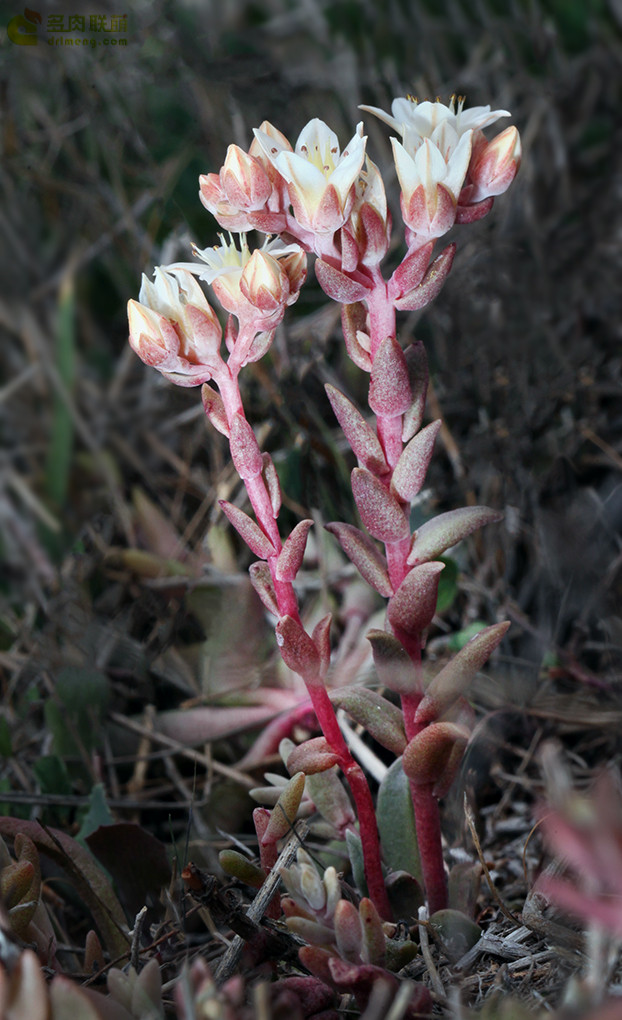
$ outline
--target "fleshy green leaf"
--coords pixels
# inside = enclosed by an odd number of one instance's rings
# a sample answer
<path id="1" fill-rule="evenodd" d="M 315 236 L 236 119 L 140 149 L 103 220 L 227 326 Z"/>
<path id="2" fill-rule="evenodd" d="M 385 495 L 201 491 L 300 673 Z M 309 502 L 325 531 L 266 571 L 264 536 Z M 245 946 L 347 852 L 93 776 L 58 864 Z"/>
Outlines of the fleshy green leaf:
<path id="1" fill-rule="evenodd" d="M 408 562 L 411 565 L 434 560 L 444 552 L 479 528 L 489 523 L 497 522 L 503 519 L 503 514 L 485 506 L 460 508 L 440 514 L 423 524 L 414 535 Z"/>
<path id="2" fill-rule="evenodd" d="M 510 626 L 509 621 L 486 628 L 474 636 L 429 683 L 424 696 L 418 707 L 415 718 L 418 725 L 424 725 L 441 717 L 467 690 L 474 677 L 500 643 Z"/>
<path id="3" fill-rule="evenodd" d="M 375 691 L 365 687 L 359 685 L 337 689 L 331 692 L 331 701 L 338 707 L 342 708 L 357 722 L 362 725 L 369 734 L 383 746 L 398 756 L 402 753 L 406 744 L 403 716 L 401 710 Z"/>
<path id="4" fill-rule="evenodd" d="M 379 788 L 376 813 L 384 860 L 390 871 L 403 871 L 412 876 L 421 884 L 422 877 L 413 806 L 408 780 L 403 770 L 401 757 L 388 768 Z"/>

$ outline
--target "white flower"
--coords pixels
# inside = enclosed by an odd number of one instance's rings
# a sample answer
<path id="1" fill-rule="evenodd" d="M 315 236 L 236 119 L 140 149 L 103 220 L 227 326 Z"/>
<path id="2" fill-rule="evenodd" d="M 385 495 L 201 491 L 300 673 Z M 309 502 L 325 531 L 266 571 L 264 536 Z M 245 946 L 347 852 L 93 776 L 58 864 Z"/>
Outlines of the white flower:
<path id="1" fill-rule="evenodd" d="M 371 113 L 386 123 L 404 137 L 407 132 L 413 132 L 421 138 L 430 138 L 435 130 L 444 123 L 453 128 L 459 138 L 470 130 L 480 130 L 503 117 L 512 115 L 507 111 L 503 110 L 492 111 L 489 105 L 475 107 L 464 110 L 464 98 L 453 96 L 447 106 L 438 101 L 432 102 L 426 100 L 420 103 L 414 97 L 402 97 L 394 99 L 391 106 L 392 116 L 376 107 L 361 106 L 360 109 Z"/>
<path id="2" fill-rule="evenodd" d="M 362 123 L 358 124 L 355 134 L 341 153 L 337 135 L 320 119 L 314 118 L 303 129 L 292 152 L 279 138 L 259 129 L 255 129 L 255 137 L 265 154 L 287 185 L 295 216 L 302 227 L 318 234 L 333 233 L 346 222 L 353 202 L 355 185 L 364 160 L 366 140 Z"/>

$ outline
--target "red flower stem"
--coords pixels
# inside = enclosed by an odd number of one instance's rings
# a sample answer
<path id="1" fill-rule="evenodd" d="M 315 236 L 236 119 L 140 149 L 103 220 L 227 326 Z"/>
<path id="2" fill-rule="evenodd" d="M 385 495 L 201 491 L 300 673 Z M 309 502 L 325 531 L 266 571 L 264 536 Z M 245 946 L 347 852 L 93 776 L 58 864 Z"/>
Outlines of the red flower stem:
<path id="1" fill-rule="evenodd" d="M 409 782 L 414 810 L 418 845 L 426 897 L 430 914 L 447 907 L 447 884 L 443 858 L 439 806 L 431 784 L 419 785 Z M 372 367 L 375 352 L 386 337 L 396 335 L 394 306 L 389 298 L 386 284 L 378 272 L 375 286 L 368 297 Z M 418 679 L 417 690 L 400 696 L 407 740 L 411 740 L 421 728 L 415 722 L 415 714 L 423 694 L 421 663 L 422 635 L 412 635 L 400 630 L 395 634 L 413 661 Z M 396 465 L 403 449 L 401 416 L 389 418 L 378 414 L 376 418 L 378 435 L 390 470 L 381 479 L 388 489 Z M 394 592 L 410 570 L 407 561 L 410 545 L 410 538 L 394 542 L 385 542 L 385 548 L 389 575 Z M 410 509 L 404 504 L 405 514 Z"/>
<path id="2" fill-rule="evenodd" d="M 331 748 L 339 757 L 339 764 L 351 790 L 359 822 L 365 873 L 369 895 L 380 915 L 387 920 L 392 920 L 392 915 L 382 871 L 379 836 L 372 796 L 363 771 L 351 755 L 339 726 L 334 708 L 323 680 L 319 676 L 315 682 L 305 682 L 320 728 Z M 247 493 L 259 524 L 277 551 L 267 559 L 281 616 L 288 615 L 301 625 L 296 595 L 291 582 L 279 580 L 276 576 L 276 563 L 282 543 L 269 494 L 261 474 L 244 480 Z M 218 383 L 229 423 L 235 413 L 245 417 L 237 379 L 239 369 L 233 371 Z"/>
<path id="3" fill-rule="evenodd" d="M 437 798 L 432 794 L 432 784 L 418 785 L 410 781 L 410 787 L 415 816 L 417 839 L 428 909 L 430 915 L 447 907 L 447 883 L 443 860 L 439 805 Z"/>

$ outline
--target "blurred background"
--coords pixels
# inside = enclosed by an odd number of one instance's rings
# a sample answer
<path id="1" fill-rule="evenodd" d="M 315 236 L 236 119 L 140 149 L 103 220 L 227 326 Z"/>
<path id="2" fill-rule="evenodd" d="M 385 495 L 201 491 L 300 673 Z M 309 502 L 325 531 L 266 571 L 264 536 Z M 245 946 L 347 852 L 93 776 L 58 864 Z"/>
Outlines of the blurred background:
<path id="1" fill-rule="evenodd" d="M 205 424 L 197 390 L 175 389 L 138 361 L 127 345 L 126 305 L 154 265 L 187 258 L 191 240 L 203 247 L 216 242 L 217 227 L 198 200 L 197 175 L 219 170 L 230 141 L 248 147 L 254 127 L 267 117 L 293 140 L 310 117 L 321 116 L 347 143 L 366 103 L 388 109 L 394 96 L 451 97 L 509 110 L 523 137 L 523 164 L 517 180 L 485 220 L 453 231 L 459 251 L 445 289 L 430 308 L 402 316 L 400 338 L 425 340 L 432 370 L 429 419 L 441 413 L 447 425 L 430 473 L 422 515 L 475 501 L 505 510 L 505 523 L 474 541 L 457 559 L 435 637 L 507 616 L 514 622 L 501 684 L 480 693 L 485 706 L 533 706 L 545 719 L 554 690 L 554 715 L 568 729 L 584 724 L 587 702 L 610 740 L 619 729 L 622 562 L 622 298 L 622 6 L 619 0 L 231 0 L 131 3 L 117 45 L 69 46 L 49 26 L 101 15 L 110 29 L 120 9 L 38 2 L 37 45 L 16 45 L 4 29 L 23 10 L 2 3 L 1 77 L 2 117 L 0 472 L 0 664 L 4 697 L 0 753 L 12 748 L 10 729 L 35 718 L 66 669 L 99 670 L 112 685 L 101 702 L 137 712 L 148 701 L 167 708 L 188 696 L 209 697 L 241 681 L 272 655 L 270 634 L 253 594 L 240 582 L 249 560 L 216 510 L 216 498 L 237 492 L 225 445 Z M 269 358 L 247 371 L 248 416 L 274 457 L 288 498 L 289 523 L 320 509 L 325 518 L 354 519 L 345 457 L 322 389 L 327 378 L 343 378 L 350 393 L 364 402 L 364 378 L 344 361 L 337 314 L 312 279 L 281 329 Z M 396 216 L 398 193 L 390 156 L 389 129 L 365 115 L 369 153 L 384 168 Z M 29 788 L 30 751 L 22 759 L 22 781 L 4 769 L 2 789 Z M 231 650 L 243 620 L 246 648 Z M 41 729 L 37 752 L 55 747 Z M 207 570 L 209 585 L 194 583 Z"/>

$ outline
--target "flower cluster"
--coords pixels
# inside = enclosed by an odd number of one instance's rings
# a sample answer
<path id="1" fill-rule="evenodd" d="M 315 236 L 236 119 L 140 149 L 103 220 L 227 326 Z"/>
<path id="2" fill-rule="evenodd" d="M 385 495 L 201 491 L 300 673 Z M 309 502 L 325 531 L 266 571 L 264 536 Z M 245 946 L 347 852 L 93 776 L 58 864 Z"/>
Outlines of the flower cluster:
<path id="1" fill-rule="evenodd" d="M 306 778 L 327 774 L 315 791 L 333 803 L 332 825 L 347 837 L 354 822 L 338 797 L 334 769 L 338 767 L 349 785 L 359 826 L 368 897 L 357 910 L 341 899 L 331 919 L 338 945 L 356 930 L 376 932 L 378 945 L 341 958 L 342 966 L 368 967 L 380 944 L 379 927 L 367 918 L 368 902 L 379 922 L 392 917 L 383 871 L 375 806 L 364 773 L 347 746 L 327 687 L 331 658 L 331 616 L 324 616 L 309 633 L 302 620 L 294 584 L 304 559 L 311 520 L 301 520 L 284 540 L 277 525 L 282 499 L 278 475 L 269 454 L 263 453 L 245 414 L 237 377 L 243 367 L 266 354 L 287 307 L 296 301 L 306 275 L 307 254 L 315 255 L 315 275 L 325 294 L 341 304 L 346 353 L 369 377 L 369 420 L 337 386 L 327 386 L 329 402 L 358 463 L 351 474 L 352 496 L 365 530 L 340 521 L 327 526 L 364 579 L 387 602 L 386 629 L 369 634 L 379 679 L 400 698 L 400 708 L 376 692 L 340 691 L 342 708 L 401 761 L 415 813 L 423 882 L 431 914 L 447 906 L 447 885 L 443 861 L 438 804 L 456 775 L 470 732 L 470 710 L 465 697 L 469 683 L 503 638 L 508 625 L 503 622 L 483 629 L 424 689 L 421 652 L 435 613 L 443 553 L 481 526 L 499 520 L 500 514 L 486 507 L 463 508 L 440 515 L 412 534 L 410 509 L 425 480 L 440 422 L 424 425 L 428 371 L 422 343 L 404 349 L 398 339 L 396 312 L 423 308 L 438 294 L 454 262 L 454 243 L 435 253 L 436 242 L 455 224 L 479 220 L 512 181 L 520 163 L 520 139 L 513 126 L 489 141 L 483 131 L 509 113 L 486 106 L 465 111 L 463 99 L 443 103 L 397 98 L 388 112 L 364 106 L 396 132 L 391 144 L 401 191 L 400 207 L 406 253 L 387 280 L 381 270 L 392 239 L 392 222 L 381 172 L 368 156 L 362 122 L 343 150 L 335 133 L 317 117 L 305 126 L 294 145 L 267 120 L 256 130 L 248 152 L 231 144 L 220 172 L 200 176 L 200 199 L 223 229 L 241 234 L 213 249 L 195 250 L 196 261 L 157 269 L 154 284 L 144 279 L 139 302 L 129 302 L 130 342 L 140 357 L 172 381 L 185 386 L 201 384 L 205 415 L 229 441 L 232 462 L 246 489 L 253 516 L 231 501 L 219 505 L 256 558 L 249 576 L 266 609 L 275 619 L 275 637 L 284 664 L 301 677 L 323 734 L 287 754 L 289 775 L 272 812 L 257 807 L 254 816 L 264 874 L 275 865 L 277 840 L 284 835 L 300 807 Z M 224 337 L 219 319 L 196 280 L 208 283 L 227 316 Z M 245 235 L 251 228 L 277 237 L 251 253 Z M 327 888 L 324 910 L 333 911 Z"/>

